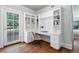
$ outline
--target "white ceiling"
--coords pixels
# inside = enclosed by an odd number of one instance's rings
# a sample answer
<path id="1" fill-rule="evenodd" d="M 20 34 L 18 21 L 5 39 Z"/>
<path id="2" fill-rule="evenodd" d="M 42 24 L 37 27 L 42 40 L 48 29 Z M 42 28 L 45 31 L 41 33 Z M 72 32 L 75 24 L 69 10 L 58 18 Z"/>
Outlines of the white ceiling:
<path id="1" fill-rule="evenodd" d="M 23 5 L 23 6 L 31 9 L 35 11 L 37 11 L 43 8 L 49 6 L 47 5 Z"/>

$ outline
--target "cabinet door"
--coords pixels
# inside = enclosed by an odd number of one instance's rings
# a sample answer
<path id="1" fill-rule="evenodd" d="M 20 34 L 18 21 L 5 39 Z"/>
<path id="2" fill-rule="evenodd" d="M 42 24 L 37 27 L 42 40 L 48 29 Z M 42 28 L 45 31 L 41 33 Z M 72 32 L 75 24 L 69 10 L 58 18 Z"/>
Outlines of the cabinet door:
<path id="1" fill-rule="evenodd" d="M 28 43 L 33 41 L 32 33 L 30 32 L 28 32 L 27 35 L 27 39 Z"/>
<path id="2" fill-rule="evenodd" d="M 53 42 L 49 45 L 55 49 L 58 49 L 56 50 L 60 49 L 60 44 L 55 42 Z"/>
<path id="3" fill-rule="evenodd" d="M 54 49 L 59 49 L 60 47 L 60 39 L 59 35 L 53 35 L 52 37 L 51 35 L 50 42 L 51 47 L 56 48 Z"/>
<path id="4" fill-rule="evenodd" d="M 24 38 L 24 42 L 27 43 L 32 42 L 33 41 L 32 34 L 31 32 L 25 32 Z"/>

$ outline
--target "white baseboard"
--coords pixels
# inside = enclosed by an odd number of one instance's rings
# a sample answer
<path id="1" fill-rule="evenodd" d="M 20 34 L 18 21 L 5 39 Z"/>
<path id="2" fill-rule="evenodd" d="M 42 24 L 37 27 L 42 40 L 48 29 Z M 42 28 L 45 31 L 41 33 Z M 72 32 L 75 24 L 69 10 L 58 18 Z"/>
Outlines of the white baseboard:
<path id="1" fill-rule="evenodd" d="M 25 43 L 29 43 L 35 41 L 33 40 L 29 41 L 24 41 Z"/>
<path id="2" fill-rule="evenodd" d="M 62 43 L 62 47 L 72 50 L 72 45 L 67 43 Z"/>

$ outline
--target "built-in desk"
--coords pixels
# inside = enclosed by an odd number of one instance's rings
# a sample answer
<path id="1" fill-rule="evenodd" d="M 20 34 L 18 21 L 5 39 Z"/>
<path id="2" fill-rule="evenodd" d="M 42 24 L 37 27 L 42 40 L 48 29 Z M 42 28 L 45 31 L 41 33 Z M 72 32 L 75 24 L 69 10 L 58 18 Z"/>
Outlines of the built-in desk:
<path id="1" fill-rule="evenodd" d="M 54 33 L 44 32 L 41 31 L 40 33 L 39 31 L 35 33 L 42 35 L 43 36 L 49 36 L 50 40 L 49 42 L 51 47 L 55 48 L 56 49 L 60 49 L 61 45 L 61 39 L 60 41 L 61 37 L 61 33 L 57 32 L 58 33 Z M 44 38 L 44 40 L 45 40 L 45 39 Z"/>
<path id="2" fill-rule="evenodd" d="M 54 33 L 44 32 L 36 31 L 38 32 L 33 31 L 36 33 L 41 35 L 44 41 L 46 41 L 50 43 L 50 46 L 58 50 L 59 48 L 60 50 L 61 44 L 61 38 L 62 40 L 61 35 L 62 37 L 61 33 Z M 27 43 L 35 41 L 34 40 L 34 39 L 31 32 L 26 32 L 25 34 L 27 35 L 24 35 L 24 41 Z"/>

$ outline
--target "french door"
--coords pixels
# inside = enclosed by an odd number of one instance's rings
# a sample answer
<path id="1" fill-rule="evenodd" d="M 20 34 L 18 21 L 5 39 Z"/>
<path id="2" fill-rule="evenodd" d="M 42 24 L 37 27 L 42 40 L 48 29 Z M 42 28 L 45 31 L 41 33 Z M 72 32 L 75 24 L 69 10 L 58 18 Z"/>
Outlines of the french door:
<path id="1" fill-rule="evenodd" d="M 3 22 L 3 36 L 4 42 L 4 46 L 7 45 L 13 44 L 21 41 L 22 37 L 21 39 L 19 38 L 23 35 L 19 35 L 22 34 L 22 30 L 21 32 L 22 28 L 21 30 L 22 24 L 21 26 L 22 22 L 21 23 L 22 18 L 20 17 L 22 17 L 20 12 L 13 10 L 4 8 L 3 11 L 3 17 L 4 15 Z"/>

